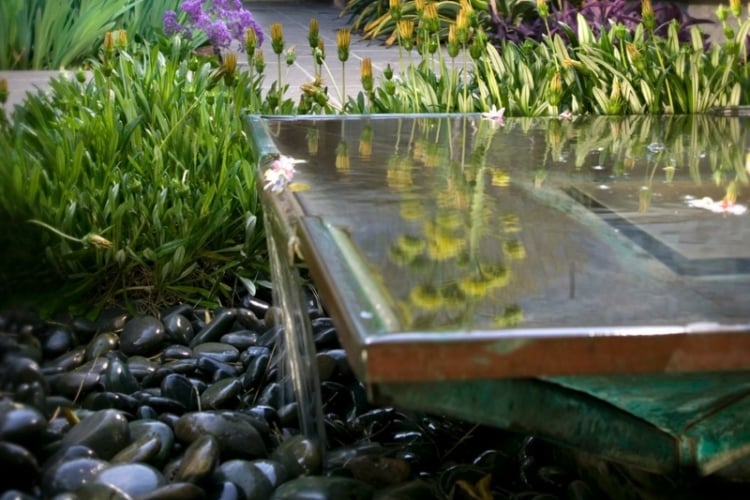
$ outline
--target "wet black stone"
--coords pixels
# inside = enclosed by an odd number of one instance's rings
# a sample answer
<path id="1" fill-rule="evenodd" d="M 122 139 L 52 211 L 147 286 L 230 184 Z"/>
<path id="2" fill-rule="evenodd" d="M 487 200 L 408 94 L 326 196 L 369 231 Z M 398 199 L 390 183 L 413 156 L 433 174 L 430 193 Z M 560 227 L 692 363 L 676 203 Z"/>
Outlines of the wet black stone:
<path id="1" fill-rule="evenodd" d="M 245 296 L 242 301 L 242 307 L 247 310 L 253 313 L 257 318 L 261 318 L 265 316 L 266 311 L 269 309 L 270 305 L 267 301 L 259 298 L 250 296 Z M 253 327 L 247 326 L 249 328 Z"/>
<path id="2" fill-rule="evenodd" d="M 114 332 L 121 331 L 129 318 L 129 314 L 124 310 L 120 308 L 111 308 L 107 309 L 104 309 L 98 316 L 94 322 L 96 324 L 98 332 Z"/>
<path id="3" fill-rule="evenodd" d="M 234 323 L 236 316 L 236 311 L 233 309 L 222 309 L 214 316 L 210 323 L 209 323 L 197 333 L 190 343 L 190 347 L 194 347 L 200 344 L 216 341 L 229 330 L 230 326 Z"/>
<path id="4" fill-rule="evenodd" d="M 143 356 L 128 356 L 128 366 L 132 375 L 138 380 L 142 380 L 148 376 L 154 374 L 159 367 L 160 366 L 156 363 Z"/>
<path id="5" fill-rule="evenodd" d="M 127 360 L 122 353 L 116 352 L 109 352 L 107 356 L 109 363 L 102 380 L 103 387 L 108 391 L 125 394 L 131 394 L 141 389 L 136 378 L 131 371 Z"/>
<path id="6" fill-rule="evenodd" d="M 162 360 L 165 361 L 181 359 L 189 359 L 193 357 L 193 351 L 188 347 L 184 345 L 177 344 L 173 344 L 165 348 L 162 353 Z"/>
<path id="7" fill-rule="evenodd" d="M 186 376 L 179 374 L 169 374 L 161 381 L 161 392 L 163 396 L 179 402 L 184 407 L 183 411 L 194 411 L 198 410 L 199 396 L 199 392 L 190 380 Z"/>
<path id="8" fill-rule="evenodd" d="M 101 333 L 93 337 L 86 347 L 85 356 L 85 360 L 92 360 L 101 356 L 117 348 L 119 341 L 119 337 L 117 334 L 110 332 L 104 332 L 106 333 Z"/>
<path id="9" fill-rule="evenodd" d="M 275 500 L 318 500 L 341 499 L 345 498 L 349 500 L 368 500 L 372 498 L 374 491 L 373 487 L 365 483 L 350 478 L 340 477 L 308 476 L 291 480 L 283 484 L 275 490 L 270 499 Z"/>
<path id="10" fill-rule="evenodd" d="M 219 463 L 220 455 L 220 449 L 218 441 L 211 435 L 204 435 L 199 437 L 188 446 L 183 456 L 179 467 L 175 475 L 174 480 L 198 484 L 206 484 L 213 474 L 216 467 Z"/>
<path id="11" fill-rule="evenodd" d="M 138 496 L 136 500 L 202 500 L 207 498 L 205 490 L 194 484 L 182 482 L 174 482 L 158 488 L 152 491 Z"/>
<path id="12" fill-rule="evenodd" d="M 103 460 L 92 458 L 78 458 L 80 459 L 64 460 L 59 462 L 45 473 L 42 480 L 42 489 L 48 499 L 60 493 L 71 492 L 75 491 L 85 484 L 90 483 L 99 472 L 109 466 L 109 463 Z"/>
<path id="13" fill-rule="evenodd" d="M 83 445 L 90 448 L 101 458 L 106 460 L 110 458 L 128 444 L 130 436 L 127 420 L 121 412 L 114 410 L 101 410 L 93 413 L 76 424 L 64 437 L 61 444 L 62 448 L 74 445 Z"/>
<path id="14" fill-rule="evenodd" d="M 111 486 L 131 496 L 137 496 L 148 493 L 167 484 L 166 480 L 159 470 L 146 464 L 134 463 L 129 464 L 119 464 L 110 466 L 99 471 L 93 479 L 93 483 Z"/>
<path id="15" fill-rule="evenodd" d="M 265 386 L 265 387 L 260 394 L 257 400 L 257 404 L 271 406 L 278 409 L 284 404 L 283 387 L 280 383 L 274 382 Z"/>
<path id="16" fill-rule="evenodd" d="M 220 342 L 204 342 L 193 347 L 194 356 L 199 359 L 203 357 L 208 357 L 217 361 L 228 363 L 233 363 L 239 359 L 239 351 L 236 347 Z"/>
<path id="17" fill-rule="evenodd" d="M 238 324 L 252 332 L 257 332 L 264 329 L 265 325 L 263 321 L 259 319 L 259 316 L 263 316 L 264 313 L 259 315 L 250 309 L 242 307 L 236 309 L 236 320 Z"/>
<path id="18" fill-rule="evenodd" d="M 45 333 L 42 345 L 44 356 L 48 359 L 56 357 L 63 354 L 76 346 L 77 340 L 71 329 L 64 325 L 55 325 Z"/>
<path id="19" fill-rule="evenodd" d="M 80 341 L 87 342 L 99 331 L 96 323 L 84 318 L 77 317 L 73 319 L 70 325 L 73 330 Z"/>
<path id="20" fill-rule="evenodd" d="M 8 441 L 23 445 L 33 443 L 42 431 L 46 428 L 47 424 L 45 416 L 37 409 L 23 404 L 12 402 L 8 400 L 0 400 L 0 441 Z"/>
<path id="21" fill-rule="evenodd" d="M 242 381 L 243 387 L 247 390 L 257 388 L 265 376 L 269 365 L 271 352 L 267 347 L 262 347 L 258 346 L 249 348 L 242 354 L 248 359 Z"/>
<path id="22" fill-rule="evenodd" d="M 88 395 L 85 399 L 82 406 L 87 409 L 92 410 L 114 409 L 130 413 L 134 413 L 139 406 L 139 401 L 135 398 L 126 394 L 109 392 L 96 392 Z"/>
<path id="23" fill-rule="evenodd" d="M 159 413 L 172 413 L 180 415 L 188 411 L 185 405 L 181 402 L 172 398 L 161 396 L 152 396 L 145 402 Z"/>
<path id="24" fill-rule="evenodd" d="M 216 500 L 245 500 L 245 496 L 242 490 L 232 482 L 228 481 L 217 483 L 217 484 L 211 493 L 210 497 Z"/>
<path id="25" fill-rule="evenodd" d="M 160 349 L 166 338 L 165 328 L 162 322 L 158 319 L 152 316 L 140 316 L 131 319 L 126 323 L 120 335 L 120 349 L 126 355 L 130 356 L 134 355 L 151 356 L 157 353 Z"/>
<path id="26" fill-rule="evenodd" d="M 174 313 L 163 316 L 163 322 L 165 329 L 167 340 L 176 344 L 188 346 L 194 335 L 193 324 L 183 315 L 179 313 Z"/>
<path id="27" fill-rule="evenodd" d="M 184 414 L 177 422 L 174 429 L 176 437 L 185 443 L 191 443 L 203 435 L 208 434 L 213 435 L 218 441 L 223 459 L 238 458 L 264 458 L 267 454 L 265 442 L 253 423 L 250 417 L 241 413 L 233 411 L 205 411 Z"/>
<path id="28" fill-rule="evenodd" d="M 85 360 L 85 346 L 80 346 L 71 350 L 44 364 L 45 367 L 55 367 L 59 368 L 64 372 L 71 370 L 83 364 Z"/>
<path id="29" fill-rule="evenodd" d="M 303 436 L 297 435 L 283 441 L 271 454 L 269 458 L 282 464 L 290 477 L 296 477 L 303 474 L 315 474 L 321 471 L 322 465 L 322 451 L 319 445 L 313 440 Z"/>
<path id="30" fill-rule="evenodd" d="M 29 491 L 39 481 L 39 466 L 36 457 L 26 448 L 20 445 L 13 443 L 0 441 L 0 481 L 0 491 L 12 489 L 19 489 Z"/>
<path id="31" fill-rule="evenodd" d="M 242 383 L 237 378 L 225 378 L 214 383 L 204 390 L 200 397 L 201 408 L 205 410 L 228 408 L 234 407 L 239 401 L 239 395 L 243 388 Z"/>
<path id="32" fill-rule="evenodd" d="M 113 464 L 134 462 L 151 463 L 155 460 L 162 448 L 161 440 L 158 434 L 144 434 L 131 442 L 131 443 L 117 453 L 110 461 Z"/>
<path id="33" fill-rule="evenodd" d="M 197 360 L 197 368 L 210 375 L 211 381 L 217 381 L 229 377 L 235 377 L 239 375 L 240 371 L 236 366 L 218 361 L 208 357 L 202 357 Z"/>
<path id="34" fill-rule="evenodd" d="M 281 484 L 288 480 L 289 476 L 284 466 L 280 462 L 269 459 L 256 459 L 249 462 L 262 473 L 273 487 L 274 488 L 278 487 Z"/>
<path id="35" fill-rule="evenodd" d="M 155 436 L 159 438 L 159 450 L 154 458 L 150 463 L 160 466 L 166 463 L 169 459 L 174 443 L 174 432 L 170 426 L 158 420 L 151 420 L 145 419 L 143 420 L 134 420 L 128 424 L 131 440 L 135 441 L 147 436 Z"/>
<path id="36" fill-rule="evenodd" d="M 273 490 L 272 485 L 264 474 L 249 461 L 236 459 L 223 462 L 218 468 L 214 476 L 215 482 L 220 483 L 229 481 L 237 485 L 247 499 L 268 499 Z"/>

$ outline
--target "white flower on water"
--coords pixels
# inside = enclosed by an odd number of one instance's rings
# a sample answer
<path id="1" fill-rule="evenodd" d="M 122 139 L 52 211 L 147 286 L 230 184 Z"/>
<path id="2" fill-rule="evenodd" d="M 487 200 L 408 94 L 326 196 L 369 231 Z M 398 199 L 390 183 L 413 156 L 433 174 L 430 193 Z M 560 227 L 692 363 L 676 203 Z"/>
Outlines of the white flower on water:
<path id="1" fill-rule="evenodd" d="M 573 113 L 568 109 L 565 110 L 558 115 L 559 120 L 565 120 L 569 121 L 573 119 Z"/>
<path id="2" fill-rule="evenodd" d="M 743 205 L 732 202 L 728 200 L 720 200 L 716 201 L 709 197 L 704 197 L 699 199 L 693 198 L 688 198 L 687 203 L 689 207 L 706 209 L 714 213 L 724 214 L 741 215 L 747 212 L 747 207 Z"/>
<path id="3" fill-rule="evenodd" d="M 495 127 L 501 127 L 505 125 L 504 119 L 505 107 L 501 108 L 498 110 L 494 104 L 488 112 L 481 114 L 482 119 L 490 120 Z"/>
<path id="4" fill-rule="evenodd" d="M 304 160 L 299 160 L 285 155 L 281 155 L 274 160 L 264 173 L 264 190 L 276 193 L 281 193 L 293 179 L 295 172 L 295 164 L 304 162 Z"/>

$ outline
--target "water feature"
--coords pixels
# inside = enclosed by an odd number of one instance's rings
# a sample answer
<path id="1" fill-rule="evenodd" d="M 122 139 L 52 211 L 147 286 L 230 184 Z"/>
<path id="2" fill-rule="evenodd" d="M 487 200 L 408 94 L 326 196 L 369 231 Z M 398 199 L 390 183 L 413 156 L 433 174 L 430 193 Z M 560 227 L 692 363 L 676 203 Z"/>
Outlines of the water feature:
<path id="1" fill-rule="evenodd" d="M 622 441 L 588 439 L 589 450 L 633 462 L 651 446 L 650 468 L 679 467 L 682 462 L 712 463 L 703 470 L 718 468 L 716 441 L 707 440 L 689 459 L 671 443 L 684 436 L 686 420 L 707 422 L 718 412 L 719 398 L 686 389 L 696 380 L 657 374 L 750 369 L 750 313 L 743 298 L 750 295 L 750 250 L 745 243 L 750 232 L 747 118 L 720 116 L 660 117 L 589 117 L 494 120 L 476 116 L 373 116 L 252 119 L 255 139 L 273 145 L 264 152 L 299 159 L 293 179 L 281 193 L 264 192 L 268 208 L 287 224 L 285 243 L 300 249 L 335 321 L 355 373 L 368 385 L 371 397 L 544 434 L 575 445 L 607 422 L 630 430 Z M 658 405 L 671 391 L 710 402 L 698 408 L 682 405 L 687 414 L 661 413 Z M 637 372 L 658 381 L 646 400 L 623 397 Z M 545 428 L 545 404 L 567 418 L 559 428 Z M 746 374 L 721 379 L 721 386 L 742 387 Z M 637 421 L 652 421 L 656 414 L 671 414 L 648 432 Z M 569 425 L 582 411 L 590 416 L 573 433 Z M 602 384 L 617 388 L 618 397 L 601 390 Z M 551 394 L 563 395 L 552 405 Z"/>

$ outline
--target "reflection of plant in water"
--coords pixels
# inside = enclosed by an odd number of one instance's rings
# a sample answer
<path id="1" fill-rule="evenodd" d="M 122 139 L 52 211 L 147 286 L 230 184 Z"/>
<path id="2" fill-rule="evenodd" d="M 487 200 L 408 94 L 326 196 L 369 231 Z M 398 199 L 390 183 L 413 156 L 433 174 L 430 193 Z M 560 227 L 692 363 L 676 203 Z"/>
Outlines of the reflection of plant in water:
<path id="1" fill-rule="evenodd" d="M 391 263 L 410 272 L 417 279 L 400 305 L 406 323 L 413 327 L 433 326 L 472 328 L 478 315 L 486 314 L 484 305 L 492 307 L 503 301 L 498 292 L 509 284 L 513 260 L 525 258 L 525 248 L 517 237 L 520 230 L 519 218 L 514 214 L 498 215 L 488 203 L 488 189 L 506 189 L 511 181 L 508 173 L 486 164 L 486 155 L 498 126 L 493 120 L 481 120 L 473 132 L 467 127 L 465 119 L 457 122 L 461 129 L 452 129 L 449 120 L 425 128 L 426 121 L 415 121 L 414 126 L 420 125 L 419 131 L 413 128 L 406 151 L 400 151 L 398 145 L 388 164 L 386 183 L 390 188 L 402 194 L 400 213 L 413 229 L 397 237 L 389 249 Z M 499 311 L 492 320 L 496 326 L 514 326 L 524 319 L 521 310 L 517 305 L 510 305 Z M 421 196 L 409 197 L 418 186 L 435 194 L 429 198 L 435 204 L 425 204 Z M 461 140 L 454 140 L 453 133 L 462 134 Z M 461 149 L 453 151 L 454 144 L 459 144 Z M 423 175 L 426 179 L 415 180 Z"/>
<path id="2" fill-rule="evenodd" d="M 727 205 L 734 205 L 742 186 L 747 186 L 750 173 L 746 168 L 745 150 L 737 145 L 748 144 L 750 129 L 741 129 L 739 118 L 699 115 L 660 117 L 641 115 L 620 118 L 600 117 L 579 117 L 573 124 L 553 120 L 547 121 L 547 156 L 544 162 L 566 161 L 569 154 L 574 154 L 575 168 L 582 169 L 593 153 L 598 153 L 598 165 L 612 165 L 613 179 L 626 178 L 639 168 L 644 170 L 644 181 L 638 193 L 640 212 L 649 210 L 655 185 L 670 185 L 678 173 L 688 177 L 698 186 L 707 182 L 725 188 L 725 195 L 721 202 Z"/>

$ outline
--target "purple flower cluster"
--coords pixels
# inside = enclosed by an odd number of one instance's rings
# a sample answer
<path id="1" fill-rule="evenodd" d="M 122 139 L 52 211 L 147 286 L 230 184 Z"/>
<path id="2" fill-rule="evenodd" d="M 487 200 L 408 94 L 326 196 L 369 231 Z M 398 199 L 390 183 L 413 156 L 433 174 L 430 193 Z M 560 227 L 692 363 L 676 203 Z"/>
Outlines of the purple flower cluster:
<path id="1" fill-rule="evenodd" d="M 166 11 L 163 18 L 163 26 L 165 34 L 169 35 L 180 34 L 190 39 L 194 31 L 199 30 L 204 32 L 212 46 L 219 48 L 228 48 L 233 39 L 244 43 L 246 29 L 250 28 L 254 30 L 257 36 L 258 46 L 262 44 L 264 37 L 262 29 L 248 10 L 243 7 L 241 0 L 185 0 L 180 4 L 180 8 L 188 16 L 184 25 L 179 23 L 176 11 Z"/>

